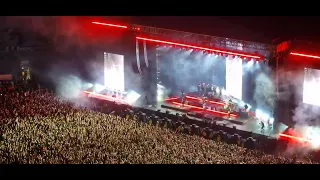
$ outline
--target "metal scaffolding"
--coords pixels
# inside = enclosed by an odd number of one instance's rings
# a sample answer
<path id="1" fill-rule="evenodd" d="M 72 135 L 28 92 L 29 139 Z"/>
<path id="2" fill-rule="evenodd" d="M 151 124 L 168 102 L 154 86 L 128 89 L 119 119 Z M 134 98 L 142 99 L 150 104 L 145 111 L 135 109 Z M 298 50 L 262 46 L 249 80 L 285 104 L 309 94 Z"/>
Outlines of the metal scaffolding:
<path id="1" fill-rule="evenodd" d="M 209 47 L 230 47 L 238 49 L 254 49 L 258 51 L 272 51 L 273 47 L 272 45 L 261 43 L 247 41 L 231 39 L 227 38 L 212 36 L 193 33 L 166 29 L 147 26 L 137 25 L 133 24 L 133 30 L 137 33 L 145 34 L 149 36 L 150 37 L 157 38 L 162 37 L 160 38 L 165 38 L 172 41 L 176 41 L 182 43 L 187 43 L 191 44 L 204 46 Z"/>

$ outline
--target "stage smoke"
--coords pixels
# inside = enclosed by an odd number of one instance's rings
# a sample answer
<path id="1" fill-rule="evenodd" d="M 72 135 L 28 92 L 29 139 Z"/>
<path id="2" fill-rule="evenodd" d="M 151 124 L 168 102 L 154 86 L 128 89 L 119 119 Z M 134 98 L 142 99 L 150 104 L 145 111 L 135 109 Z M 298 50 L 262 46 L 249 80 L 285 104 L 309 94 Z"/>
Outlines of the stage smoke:
<path id="1" fill-rule="evenodd" d="M 169 51 L 165 52 L 160 51 L 161 56 L 159 57 L 160 63 L 160 80 L 165 88 L 166 86 L 166 91 L 171 95 L 181 95 L 181 91 L 188 92 L 193 92 L 197 91 L 197 85 L 200 83 L 216 84 L 215 85 L 223 87 L 225 83 L 224 82 L 224 63 L 223 58 L 210 54 L 205 54 L 201 51 L 187 50 L 180 50 L 172 47 Z M 223 70 L 223 72 L 220 71 Z"/>
<path id="2" fill-rule="evenodd" d="M 292 118 L 294 126 L 292 127 L 293 131 L 301 135 L 298 135 L 310 142 L 304 144 L 298 143 L 292 144 L 287 148 L 286 153 L 291 155 L 294 154 L 298 154 L 302 156 L 308 153 L 312 150 L 320 148 L 319 145 L 320 133 L 319 124 L 320 126 L 319 119 L 320 106 L 309 105 L 302 102 L 302 98 L 296 98 L 303 95 L 304 88 L 302 88 L 304 81 L 304 73 L 298 69 L 294 69 L 290 71 L 283 71 L 279 72 L 284 75 L 282 75 L 279 80 L 281 83 L 279 88 L 279 92 L 278 96 L 281 101 L 287 102 L 287 106 L 290 105 L 294 105 L 295 107 L 292 111 Z"/>
<path id="3" fill-rule="evenodd" d="M 259 72 L 261 73 L 257 75 L 255 79 L 255 87 L 254 91 L 253 98 L 256 103 L 257 108 L 262 109 L 272 115 L 272 112 L 274 108 L 275 98 L 275 88 L 273 82 L 273 80 L 268 76 L 262 72 Z"/>

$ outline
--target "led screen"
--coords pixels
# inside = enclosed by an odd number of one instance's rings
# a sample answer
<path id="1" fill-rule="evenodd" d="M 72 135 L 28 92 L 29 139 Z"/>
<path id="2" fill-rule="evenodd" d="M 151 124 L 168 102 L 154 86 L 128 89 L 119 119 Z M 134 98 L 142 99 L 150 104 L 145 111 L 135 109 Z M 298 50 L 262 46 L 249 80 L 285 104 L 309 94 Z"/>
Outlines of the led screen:
<path id="1" fill-rule="evenodd" d="M 320 70 L 305 68 L 304 78 L 303 91 L 303 103 L 320 106 L 320 93 L 319 95 L 320 89 Z"/>
<path id="2" fill-rule="evenodd" d="M 230 95 L 241 100 L 242 100 L 242 59 L 235 57 L 237 58 L 233 58 L 229 56 L 229 57 L 226 58 L 226 92 Z"/>
<path id="3" fill-rule="evenodd" d="M 116 54 L 108 53 L 104 52 L 104 86 L 110 89 L 115 90 L 123 91 L 125 90 L 124 83 L 124 57 L 125 56 Z"/>

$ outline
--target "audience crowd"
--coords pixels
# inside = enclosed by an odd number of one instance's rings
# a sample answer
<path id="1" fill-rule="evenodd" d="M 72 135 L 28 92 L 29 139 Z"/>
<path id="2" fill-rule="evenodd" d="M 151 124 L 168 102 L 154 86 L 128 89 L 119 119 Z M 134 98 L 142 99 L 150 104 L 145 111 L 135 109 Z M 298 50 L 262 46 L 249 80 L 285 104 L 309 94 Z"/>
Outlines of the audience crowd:
<path id="1" fill-rule="evenodd" d="M 46 163 L 53 164 L 63 163 L 68 164 L 76 164 L 89 163 L 98 164 L 102 163 L 113 164 L 131 163 L 154 164 L 200 164 L 204 163 L 221 164 L 229 164 L 233 163 L 242 164 L 260 164 L 315 163 L 309 156 L 302 159 L 273 155 L 267 155 L 262 152 L 243 148 L 236 145 L 228 144 L 202 138 L 198 136 L 187 135 L 162 127 L 154 126 L 147 123 L 142 123 L 131 118 L 125 118 L 112 114 L 114 113 L 107 114 L 91 110 L 82 106 L 77 105 L 70 103 L 62 98 L 42 89 L 31 91 L 14 90 L 14 86 L 10 88 L 6 87 L 1 89 L 0 106 L 0 163 L 5 164 L 15 163 L 20 164 L 42 164 Z"/>

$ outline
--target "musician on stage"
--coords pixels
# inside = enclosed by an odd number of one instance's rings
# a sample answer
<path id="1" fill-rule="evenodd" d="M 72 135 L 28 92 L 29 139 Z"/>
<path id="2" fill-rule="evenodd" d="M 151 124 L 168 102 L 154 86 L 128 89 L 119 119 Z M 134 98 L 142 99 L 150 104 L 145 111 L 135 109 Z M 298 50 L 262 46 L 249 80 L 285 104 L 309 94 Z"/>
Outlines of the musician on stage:
<path id="1" fill-rule="evenodd" d="M 231 99 L 230 98 L 227 104 L 228 118 L 230 119 L 231 118 L 231 114 L 233 110 L 233 103 Z"/>
<path id="2" fill-rule="evenodd" d="M 222 93 L 222 88 L 219 88 L 219 96 L 221 99 Z"/>
<path id="3" fill-rule="evenodd" d="M 205 95 L 207 98 L 210 91 L 211 93 L 211 88 L 209 84 L 206 84 L 205 91 Z"/>
<path id="4" fill-rule="evenodd" d="M 198 95 L 200 95 L 202 90 L 201 87 L 201 82 L 200 85 L 199 83 L 197 87 L 198 91 Z"/>
<path id="5" fill-rule="evenodd" d="M 217 88 L 218 87 L 214 86 L 212 88 L 213 97 L 217 96 L 216 95 Z"/>
<path id="6" fill-rule="evenodd" d="M 206 87 L 206 84 L 204 83 L 202 83 L 202 92 L 204 92 Z"/>
<path id="7" fill-rule="evenodd" d="M 202 100 L 203 113 L 204 111 L 205 113 L 205 111 L 207 107 L 207 103 L 208 101 L 206 97 L 205 96 Z"/>
<path id="8" fill-rule="evenodd" d="M 184 105 L 185 101 L 185 94 L 183 90 L 181 90 L 181 99 L 182 107 Z"/>

